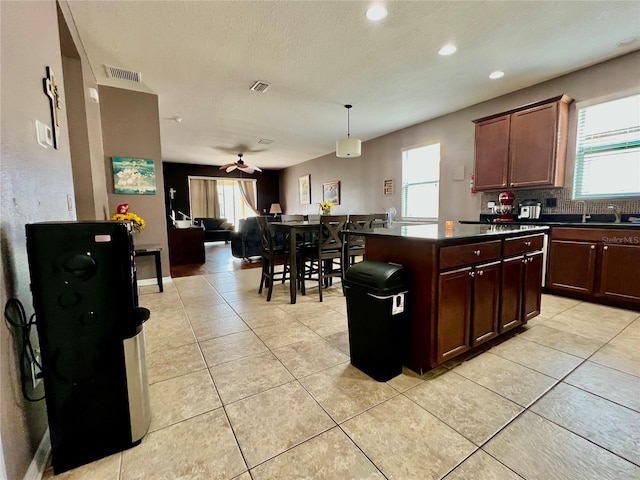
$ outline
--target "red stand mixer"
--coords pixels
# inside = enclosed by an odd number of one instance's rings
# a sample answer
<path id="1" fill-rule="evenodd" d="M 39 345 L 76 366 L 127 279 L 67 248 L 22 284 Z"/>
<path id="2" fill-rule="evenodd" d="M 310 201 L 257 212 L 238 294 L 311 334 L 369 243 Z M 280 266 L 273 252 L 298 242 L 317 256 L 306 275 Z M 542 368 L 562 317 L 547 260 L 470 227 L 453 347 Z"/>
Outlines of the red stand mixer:
<path id="1" fill-rule="evenodd" d="M 498 217 L 493 221 L 499 223 L 510 222 L 514 222 L 514 216 L 513 214 L 515 195 L 511 192 L 506 191 L 499 194 L 499 205 L 494 207 L 494 213 L 498 214 Z"/>

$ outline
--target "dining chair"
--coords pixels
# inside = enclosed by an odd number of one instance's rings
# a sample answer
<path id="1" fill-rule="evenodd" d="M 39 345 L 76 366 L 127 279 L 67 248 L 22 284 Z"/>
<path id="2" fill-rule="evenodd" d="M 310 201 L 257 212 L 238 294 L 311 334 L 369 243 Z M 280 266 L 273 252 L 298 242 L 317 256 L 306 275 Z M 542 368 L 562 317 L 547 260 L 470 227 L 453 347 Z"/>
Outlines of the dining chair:
<path id="1" fill-rule="evenodd" d="M 274 281 L 281 280 L 283 284 L 290 276 L 289 257 L 289 253 L 286 246 L 289 243 L 285 241 L 283 246 L 278 246 L 274 245 L 273 235 L 266 217 L 260 215 L 257 219 L 260 232 L 261 253 L 262 261 L 262 271 L 259 289 L 258 293 L 261 294 L 264 286 L 268 287 L 267 297 L 267 301 L 271 301 Z M 276 264 L 282 264 L 284 268 L 280 271 L 275 270 Z"/>
<path id="2" fill-rule="evenodd" d="M 365 251 L 365 241 L 364 236 L 351 233 L 346 235 L 344 246 L 344 253 L 343 260 L 345 273 L 350 266 L 356 263 L 356 257 L 364 257 Z M 351 232 L 364 231 L 371 231 L 374 220 L 376 220 L 376 215 L 349 215 L 346 228 Z"/>
<path id="3" fill-rule="evenodd" d="M 302 263 L 304 271 L 302 278 L 302 293 L 306 295 L 306 289 L 305 284 L 306 280 L 311 278 L 311 275 L 314 270 L 318 280 L 319 300 L 323 301 L 322 289 L 330 286 L 333 277 L 338 277 L 342 278 L 343 272 L 343 265 L 342 261 L 343 255 L 343 231 L 347 221 L 347 215 L 323 215 L 320 219 L 320 227 L 316 245 L 302 251 L 303 259 Z"/>
<path id="4" fill-rule="evenodd" d="M 387 226 L 387 223 L 388 217 L 387 213 L 380 213 L 378 214 L 370 214 L 373 218 L 372 223 L 372 227 L 375 228 L 379 228 Z"/>

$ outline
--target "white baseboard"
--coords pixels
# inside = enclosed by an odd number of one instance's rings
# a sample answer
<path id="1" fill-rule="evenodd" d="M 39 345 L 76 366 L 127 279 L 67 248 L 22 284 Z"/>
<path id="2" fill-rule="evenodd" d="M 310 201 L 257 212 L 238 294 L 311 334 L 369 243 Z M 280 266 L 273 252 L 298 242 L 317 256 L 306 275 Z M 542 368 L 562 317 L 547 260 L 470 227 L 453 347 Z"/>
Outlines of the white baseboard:
<path id="1" fill-rule="evenodd" d="M 150 278 L 148 279 L 142 279 L 137 280 L 137 284 L 140 286 L 153 285 L 157 285 L 157 279 L 155 278 Z M 171 277 L 163 277 L 162 279 L 163 285 L 169 284 L 173 281 Z"/>
<path id="2" fill-rule="evenodd" d="M 41 480 L 43 476 L 47 463 L 49 457 L 51 453 L 51 444 L 49 432 L 48 426 L 44 434 L 26 473 L 23 480 Z"/>

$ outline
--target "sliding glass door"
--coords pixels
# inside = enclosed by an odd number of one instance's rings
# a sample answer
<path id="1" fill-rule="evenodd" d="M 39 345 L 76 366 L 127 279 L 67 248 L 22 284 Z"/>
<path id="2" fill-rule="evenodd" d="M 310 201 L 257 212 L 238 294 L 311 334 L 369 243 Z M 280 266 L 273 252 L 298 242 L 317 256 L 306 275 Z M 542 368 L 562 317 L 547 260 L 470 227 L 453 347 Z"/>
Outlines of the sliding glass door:
<path id="1" fill-rule="evenodd" d="M 255 179 L 235 179 L 193 176 L 189 176 L 189 182 L 191 218 L 205 217 L 218 218 L 226 218 L 227 222 L 237 225 L 239 219 L 258 215 L 257 208 L 257 187 Z"/>

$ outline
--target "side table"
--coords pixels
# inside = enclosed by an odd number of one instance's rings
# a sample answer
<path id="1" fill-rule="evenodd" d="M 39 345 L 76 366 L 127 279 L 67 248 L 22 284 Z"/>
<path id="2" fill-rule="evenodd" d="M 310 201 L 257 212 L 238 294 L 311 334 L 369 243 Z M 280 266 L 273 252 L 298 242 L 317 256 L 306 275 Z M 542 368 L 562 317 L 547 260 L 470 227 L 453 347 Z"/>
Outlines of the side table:
<path id="1" fill-rule="evenodd" d="M 157 245 L 140 245 L 134 247 L 134 257 L 149 256 L 155 256 L 155 264 L 158 287 L 160 292 L 163 292 L 162 274 L 161 259 L 161 246 Z"/>

